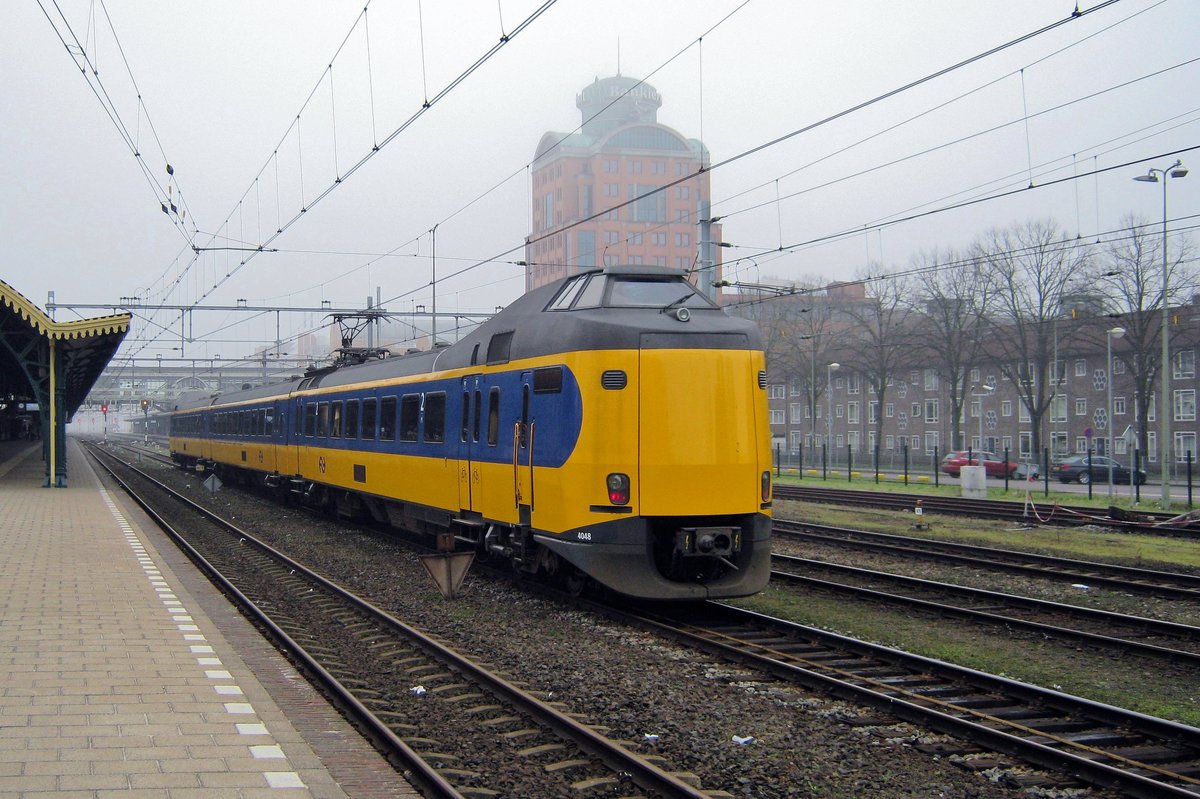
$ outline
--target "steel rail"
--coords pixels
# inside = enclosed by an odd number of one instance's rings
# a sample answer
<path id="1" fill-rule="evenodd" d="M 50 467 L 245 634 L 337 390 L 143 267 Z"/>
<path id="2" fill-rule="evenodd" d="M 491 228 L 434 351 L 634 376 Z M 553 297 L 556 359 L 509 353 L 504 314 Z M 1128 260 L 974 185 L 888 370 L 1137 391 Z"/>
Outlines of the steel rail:
<path id="1" fill-rule="evenodd" d="M 1131 653 L 1163 657 L 1176 662 L 1189 662 L 1200 667 L 1200 653 L 1177 649 L 1109 635 L 1104 635 L 977 609 L 953 605 L 772 569 L 772 579 L 875 600 L 888 605 L 905 605 L 922 609 L 944 616 L 951 616 L 1034 632 L 1053 637 L 1074 639 L 1094 645 Z M 945 592 L 976 599 L 987 599 L 1007 605 L 1045 612 L 1070 615 L 1127 627 L 1135 627 L 1165 635 L 1195 639 L 1200 638 L 1200 628 L 1053 602 L 948 584 L 783 555 L 772 555 L 783 562 L 896 582 L 906 586 Z"/>
<path id="2" fill-rule="evenodd" d="M 129 464 L 125 465 L 195 512 L 223 527 L 249 544 L 364 613 L 430 652 L 437 659 L 483 686 L 599 760 L 614 771 L 627 773 L 639 787 L 670 799 L 710 799 L 710 794 L 693 786 L 544 702 L 465 657 L 297 562 Z M 332 681 L 339 699 L 345 694 L 357 711 L 370 716 L 372 735 L 376 727 L 381 728 L 389 745 L 399 744 L 407 757 L 415 758 L 414 762 L 454 792 L 444 796 L 456 798 L 462 796 L 412 750 L 309 656 L 303 653 L 304 662 L 313 664 L 320 679 Z M 269 621 L 261 611 L 216 572 L 214 568 L 200 557 L 201 568 L 215 576 L 222 586 L 228 585 L 240 602 L 247 602 L 256 619 L 260 618 L 287 643 L 288 651 L 304 652 L 299 645 Z M 117 478 L 127 492 L 160 524 L 166 524 L 122 481 Z M 172 531 L 171 535 L 190 555 L 195 551 Z"/>
<path id="3" fill-rule="evenodd" d="M 631 610 L 620 613 L 630 621 L 703 650 L 728 657 L 783 679 L 887 712 L 899 718 L 1007 753 L 1040 767 L 1069 774 L 1094 785 L 1117 787 L 1138 799 L 1195 798 L 1200 780 L 1186 772 L 1194 772 L 1200 759 L 1200 729 L 889 648 L 864 642 L 711 601 L 704 606 L 713 618 L 697 622 Z M 1159 741 L 1163 749 L 1177 749 L 1185 764 L 1177 772 L 1087 743 L 1121 736 L 1122 729 Z M 1054 723 L 1036 727 L 1037 718 L 1005 704 L 1015 700 L 1080 719 L 1087 729 L 1108 728 L 1091 734 L 1080 732 L 1078 741 L 1053 731 Z M 925 692 L 903 685 L 903 678 L 870 676 L 890 666 L 914 675 L 934 675 L 955 684 Z M 965 690 L 996 694 L 991 714 L 979 708 L 988 706 L 987 696 L 962 697 Z M 803 640 L 828 650 L 819 654 L 802 648 L 800 653 L 785 651 L 800 646 Z M 764 634 L 739 635 L 738 626 L 772 631 L 764 642 Z M 784 645 L 779 637 L 793 635 L 798 642 Z M 1069 730 L 1072 725 L 1066 720 L 1057 725 Z"/>
<path id="4" fill-rule="evenodd" d="M 396 757 L 410 773 L 406 776 L 423 792 L 439 799 L 467 799 L 367 708 L 343 685 L 297 642 L 246 596 L 197 550 L 168 522 L 125 480 L 96 453 L 103 451 L 95 447 L 88 447 L 94 460 L 207 577 L 271 638 L 282 651 L 320 685 L 322 692 L 353 719 L 379 749 L 390 757 Z M 251 542 L 248 534 L 231 525 L 128 464 L 124 464 L 206 518 Z M 116 458 L 109 453 L 102 453 L 109 458 Z"/>
<path id="5" fill-rule="evenodd" d="M 1002 570 L 1048 578 L 1081 582 L 1124 590 L 1200 601 L 1200 576 L 1176 572 L 1165 572 L 958 543 L 786 520 L 775 519 L 772 532 L 777 536 L 868 549 L 909 558 L 922 557 L 970 565 L 992 571 Z"/>

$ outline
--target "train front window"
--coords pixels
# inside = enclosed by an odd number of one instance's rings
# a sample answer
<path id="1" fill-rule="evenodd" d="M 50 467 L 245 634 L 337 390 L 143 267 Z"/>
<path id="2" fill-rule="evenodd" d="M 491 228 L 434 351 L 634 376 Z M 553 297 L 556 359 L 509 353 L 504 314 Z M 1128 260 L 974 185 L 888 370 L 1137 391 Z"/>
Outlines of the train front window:
<path id="1" fill-rule="evenodd" d="M 648 307 L 657 308 L 685 306 L 695 308 L 715 307 L 711 301 L 686 281 L 681 279 L 651 279 L 635 277 L 614 277 L 609 280 L 610 288 L 606 305 L 610 307 Z"/>

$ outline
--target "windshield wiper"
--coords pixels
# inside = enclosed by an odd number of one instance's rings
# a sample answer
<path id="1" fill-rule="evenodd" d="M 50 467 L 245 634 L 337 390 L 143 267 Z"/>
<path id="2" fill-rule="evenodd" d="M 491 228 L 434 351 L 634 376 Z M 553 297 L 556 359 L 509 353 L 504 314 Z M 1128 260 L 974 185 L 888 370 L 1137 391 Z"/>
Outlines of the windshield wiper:
<path id="1" fill-rule="evenodd" d="M 690 290 L 688 293 L 673 301 L 660 309 L 659 313 L 666 313 L 681 303 L 682 303 L 694 296 L 695 292 Z"/>

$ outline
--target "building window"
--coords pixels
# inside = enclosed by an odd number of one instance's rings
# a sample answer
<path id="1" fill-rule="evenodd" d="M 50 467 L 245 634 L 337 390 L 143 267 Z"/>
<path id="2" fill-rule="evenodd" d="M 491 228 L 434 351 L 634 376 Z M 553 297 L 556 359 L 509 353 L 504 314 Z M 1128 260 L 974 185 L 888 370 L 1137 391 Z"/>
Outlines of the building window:
<path id="1" fill-rule="evenodd" d="M 924 372 L 924 387 L 926 391 L 934 391 L 938 390 L 939 383 L 936 371 L 932 369 L 926 369 Z"/>
<path id="2" fill-rule="evenodd" d="M 605 197 L 619 197 L 618 184 L 614 183 L 603 183 L 603 193 Z"/>
<path id="3" fill-rule="evenodd" d="M 1123 397 L 1113 398 L 1113 415 L 1122 415 L 1126 414 L 1126 399 Z"/>
<path id="4" fill-rule="evenodd" d="M 802 403 L 789 403 L 789 414 L 792 424 L 800 424 L 802 417 Z"/>
<path id="5" fill-rule="evenodd" d="M 848 436 L 847 443 L 850 449 L 856 452 L 860 450 L 860 436 L 858 431 L 849 431 L 847 435 Z"/>
<path id="6" fill-rule="evenodd" d="M 914 401 L 911 405 L 911 417 L 915 418 L 919 418 L 921 414 L 921 408 L 920 403 Z"/>
<path id="7" fill-rule="evenodd" d="M 868 405 L 868 421 L 870 424 L 874 424 L 878 422 L 879 402 L 870 402 Z"/>
<path id="8" fill-rule="evenodd" d="M 840 419 L 844 417 L 844 406 L 841 404 L 837 404 L 835 407 L 835 416 Z"/>
<path id="9" fill-rule="evenodd" d="M 785 399 L 785 386 L 782 384 L 773 384 L 768 386 L 768 399 Z"/>
<path id="10" fill-rule="evenodd" d="M 676 162 L 674 166 L 675 168 L 675 176 L 683 176 L 687 174 L 687 167 L 688 165 L 684 162 Z"/>
<path id="11" fill-rule="evenodd" d="M 1126 363 L 1121 358 L 1114 358 L 1113 363 L 1113 375 L 1125 374 L 1127 369 Z"/>
<path id="12" fill-rule="evenodd" d="M 1149 431 L 1147 434 L 1147 445 L 1148 451 L 1144 455 L 1148 461 L 1153 463 L 1158 461 L 1158 456 L 1157 431 Z"/>
<path id="13" fill-rule="evenodd" d="M 894 403 L 887 403 L 885 406 L 885 416 L 888 418 L 893 418 L 895 414 L 895 407 Z"/>
<path id="14" fill-rule="evenodd" d="M 1019 422 L 1030 422 L 1031 420 L 1030 410 L 1024 399 L 1019 401 Z"/>
<path id="15" fill-rule="evenodd" d="M 1088 439 L 1083 436 L 1077 436 L 1075 439 L 1075 452 L 1078 454 L 1086 454 L 1088 451 Z"/>
<path id="16" fill-rule="evenodd" d="M 1032 432 L 1019 432 L 1019 453 L 1022 458 L 1029 458 L 1032 454 Z"/>
<path id="17" fill-rule="evenodd" d="M 909 382 L 914 386 L 920 384 L 920 373 L 917 369 L 910 372 L 910 378 Z"/>
<path id="18" fill-rule="evenodd" d="M 970 402 L 970 418 L 978 418 L 980 415 L 982 401 L 977 399 Z"/>
<path id="19" fill-rule="evenodd" d="M 628 163 L 628 172 L 631 174 L 642 174 L 643 168 L 641 160 L 631 160 L 626 163 Z"/>
<path id="20" fill-rule="evenodd" d="M 1075 401 L 1075 416 L 1087 416 L 1087 402 L 1086 398 L 1077 398 Z"/>
<path id="21" fill-rule="evenodd" d="M 668 264 L 668 258 L 665 256 L 653 256 L 652 261 L 653 265 L 658 266 L 666 267 Z"/>
<path id="22" fill-rule="evenodd" d="M 781 425 L 785 424 L 785 414 L 783 410 L 770 410 L 770 425 Z"/>
<path id="23" fill-rule="evenodd" d="M 683 186 L 675 186 L 675 199 L 685 200 L 690 199 L 690 187 L 685 185 Z"/>
<path id="24" fill-rule="evenodd" d="M 615 159 L 603 159 L 603 172 L 612 174 L 619 172 L 619 162 Z"/>
<path id="25" fill-rule="evenodd" d="M 611 245 L 612 244 L 617 244 L 619 241 L 619 233 L 616 231 L 605 231 L 605 244 Z"/>
<path id="26" fill-rule="evenodd" d="M 1173 359 L 1173 377 L 1176 379 L 1186 379 L 1195 377 L 1195 365 L 1194 350 L 1179 350 Z"/>
<path id="27" fill-rule="evenodd" d="M 939 431 L 930 431 L 925 433 L 925 453 L 932 455 L 937 450 L 939 443 Z"/>
<path id="28" fill-rule="evenodd" d="M 839 433 L 836 437 L 835 441 L 835 445 L 839 450 L 845 446 L 845 439 L 844 435 Z"/>
<path id="29" fill-rule="evenodd" d="M 1179 463 L 1183 463 L 1187 462 L 1189 454 L 1192 462 L 1196 461 L 1196 432 L 1175 432 L 1174 437 L 1175 441 L 1174 446 L 1175 460 Z"/>
<path id="30" fill-rule="evenodd" d="M 688 233 L 677 232 L 675 235 L 675 246 L 690 246 L 690 234 Z"/>
<path id="31" fill-rule="evenodd" d="M 860 393 L 862 380 L 861 375 L 855 374 L 849 374 L 846 379 L 848 394 L 856 395 Z"/>
<path id="32" fill-rule="evenodd" d="M 667 234 L 664 232 L 656 232 L 651 234 L 651 246 L 667 246 Z"/>
<path id="33" fill-rule="evenodd" d="M 925 423 L 937 423 L 939 420 L 939 399 L 929 399 L 925 401 Z"/>
<path id="34" fill-rule="evenodd" d="M 676 268 L 683 270 L 688 270 L 691 268 L 693 259 L 686 256 L 677 256 L 675 260 L 676 262 Z"/>
<path id="35" fill-rule="evenodd" d="M 847 403 L 847 420 L 848 424 L 860 424 L 859 409 L 859 403 L 855 401 Z"/>
<path id="36" fill-rule="evenodd" d="M 1087 374 L 1087 365 L 1086 360 L 1082 359 L 1074 361 L 1074 373 L 1076 377 L 1085 377 Z"/>
<path id="37" fill-rule="evenodd" d="M 1194 389 L 1178 390 L 1174 391 L 1174 421 L 1194 421 L 1196 418 L 1196 393 Z"/>
<path id="38" fill-rule="evenodd" d="M 632 246 L 643 246 L 643 233 L 638 232 L 636 233 L 632 233 L 628 238 L 628 243 Z"/>
<path id="39" fill-rule="evenodd" d="M 1002 400 L 1000 404 L 1001 406 L 1001 415 L 1005 417 L 1012 417 L 1012 400 Z"/>
<path id="40" fill-rule="evenodd" d="M 980 380 L 980 369 L 977 367 L 971 369 L 969 379 L 972 384 L 978 384 Z"/>
<path id="41" fill-rule="evenodd" d="M 690 224 L 690 219 L 691 215 L 689 210 L 678 210 L 676 216 L 676 221 L 681 223 Z"/>
<path id="42" fill-rule="evenodd" d="M 651 161 L 651 174 L 656 175 L 665 175 L 667 172 L 666 163 L 662 161 Z"/>

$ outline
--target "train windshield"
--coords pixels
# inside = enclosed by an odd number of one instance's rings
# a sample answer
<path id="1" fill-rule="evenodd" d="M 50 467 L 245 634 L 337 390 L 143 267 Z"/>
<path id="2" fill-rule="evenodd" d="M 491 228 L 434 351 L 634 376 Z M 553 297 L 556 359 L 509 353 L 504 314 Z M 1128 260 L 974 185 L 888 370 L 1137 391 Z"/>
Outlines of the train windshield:
<path id="1" fill-rule="evenodd" d="M 600 307 L 657 308 L 686 306 L 693 308 L 710 308 L 716 305 L 685 280 L 678 277 L 596 275 L 580 277 L 566 286 L 549 307 L 553 310 L 579 309 Z"/>

